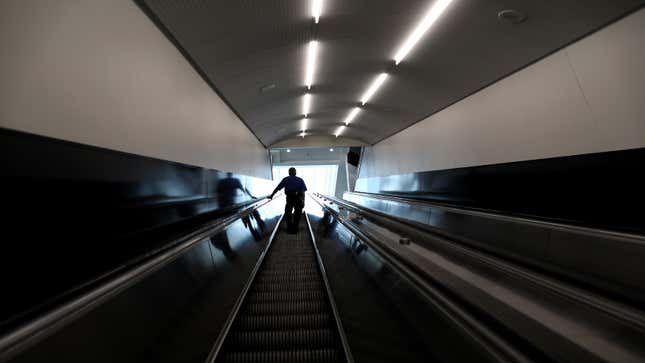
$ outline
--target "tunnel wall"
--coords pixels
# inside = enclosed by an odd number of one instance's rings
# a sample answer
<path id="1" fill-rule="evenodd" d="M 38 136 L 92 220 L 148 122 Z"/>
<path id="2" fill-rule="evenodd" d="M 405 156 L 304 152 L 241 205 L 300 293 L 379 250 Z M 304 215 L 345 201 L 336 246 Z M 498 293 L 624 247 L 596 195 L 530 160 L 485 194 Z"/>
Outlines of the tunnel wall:
<path id="1" fill-rule="evenodd" d="M 645 36 L 645 10 L 641 10 L 549 56 L 365 150 L 356 187 L 357 192 L 386 194 L 537 218 L 630 232 L 645 233 L 645 225 L 636 211 L 645 203 L 645 173 L 641 170 L 645 159 L 645 73 L 642 69 L 645 62 L 645 50 L 641 44 Z"/>
<path id="2" fill-rule="evenodd" d="M 170 244 L 186 233 L 232 213 L 238 208 L 270 193 L 272 186 L 268 152 L 228 106 L 200 76 L 180 52 L 133 2 L 128 0 L 46 1 L 0 0 L 0 196 L 5 214 L 3 222 L 4 243 L 0 257 L 0 280 L 5 298 L 0 314 L 0 334 L 59 303 L 113 271 L 124 268 L 143 256 Z"/>
<path id="3" fill-rule="evenodd" d="M 198 74 L 184 57 L 133 2 L 128 0 L 104 1 L 99 0 L 79 1 L 67 0 L 47 1 L 25 0 L 8 0 L 0 2 L 0 80 L 0 127 L 146 156 L 208 168 L 265 178 L 271 177 L 267 151 L 235 114 Z"/>
<path id="4" fill-rule="evenodd" d="M 370 177 L 483 165 L 645 147 L 645 103 L 642 98 L 645 93 L 645 49 L 642 45 L 645 34 L 645 8 L 537 62 L 461 101 L 382 141 L 367 149 L 361 168 L 361 177 Z"/>

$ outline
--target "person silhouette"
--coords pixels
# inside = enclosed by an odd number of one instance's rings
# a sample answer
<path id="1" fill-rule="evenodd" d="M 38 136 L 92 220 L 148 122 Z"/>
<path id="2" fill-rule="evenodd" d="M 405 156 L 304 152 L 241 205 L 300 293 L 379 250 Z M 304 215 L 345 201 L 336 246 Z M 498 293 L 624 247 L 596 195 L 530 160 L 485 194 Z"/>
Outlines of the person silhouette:
<path id="1" fill-rule="evenodd" d="M 296 176 L 296 169 L 292 166 L 289 170 L 289 176 L 285 177 L 276 187 L 269 198 L 272 198 L 280 190 L 284 188 L 287 199 L 285 207 L 285 212 L 284 217 L 286 220 L 288 233 L 294 234 L 298 232 L 299 222 L 304 206 L 304 194 L 307 188 L 303 180 Z"/>

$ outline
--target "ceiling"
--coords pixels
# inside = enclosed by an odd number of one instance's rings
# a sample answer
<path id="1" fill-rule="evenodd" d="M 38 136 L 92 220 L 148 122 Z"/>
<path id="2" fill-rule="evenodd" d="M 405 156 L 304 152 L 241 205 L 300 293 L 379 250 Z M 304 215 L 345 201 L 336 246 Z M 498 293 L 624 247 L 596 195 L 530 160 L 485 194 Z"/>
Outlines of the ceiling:
<path id="1" fill-rule="evenodd" d="M 308 41 L 318 39 L 319 46 L 308 125 L 307 135 L 332 135 L 343 122 L 352 108 L 359 105 L 361 96 L 379 73 L 386 71 L 391 75 L 344 132 L 343 136 L 373 144 L 413 124 L 503 77 L 642 6 L 645 0 L 455 0 L 401 63 L 395 67 L 393 60 L 394 54 L 432 4 L 433 0 L 324 0 L 319 24 L 315 24 L 311 15 L 311 0 L 142 0 L 137 1 L 188 57 L 266 147 L 299 135 L 301 126 L 303 96 L 307 91 L 304 80 Z M 497 17 L 499 11 L 510 8 L 524 11 L 529 18 L 521 24 L 501 23 Z M 276 88 L 262 93 L 261 87 L 274 83 Z"/>

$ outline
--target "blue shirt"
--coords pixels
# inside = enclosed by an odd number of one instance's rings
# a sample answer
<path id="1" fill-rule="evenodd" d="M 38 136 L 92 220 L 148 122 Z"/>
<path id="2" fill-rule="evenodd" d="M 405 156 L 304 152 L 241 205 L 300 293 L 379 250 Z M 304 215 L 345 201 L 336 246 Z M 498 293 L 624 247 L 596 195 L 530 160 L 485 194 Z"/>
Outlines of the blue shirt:
<path id="1" fill-rule="evenodd" d="M 275 190 L 279 190 L 283 188 L 285 189 L 285 193 L 298 192 L 305 192 L 307 189 L 303 179 L 296 176 L 288 176 L 284 178 L 278 185 Z"/>

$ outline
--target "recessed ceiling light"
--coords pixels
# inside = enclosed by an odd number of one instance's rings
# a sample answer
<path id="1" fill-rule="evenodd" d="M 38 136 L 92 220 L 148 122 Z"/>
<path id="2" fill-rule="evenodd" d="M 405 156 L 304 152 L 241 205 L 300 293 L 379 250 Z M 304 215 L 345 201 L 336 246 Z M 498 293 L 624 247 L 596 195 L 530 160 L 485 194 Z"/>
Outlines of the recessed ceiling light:
<path id="1" fill-rule="evenodd" d="M 309 42 L 306 69 L 305 79 L 305 83 L 308 89 L 310 89 L 313 83 L 313 77 L 316 65 L 316 59 L 318 46 L 318 42 L 314 40 Z"/>
<path id="2" fill-rule="evenodd" d="M 374 81 L 362 97 L 361 100 L 362 105 L 366 105 L 365 104 L 374 94 L 378 89 L 384 82 L 386 79 L 388 75 L 387 73 L 381 73 Z"/>
<path id="3" fill-rule="evenodd" d="M 454 0 L 436 0 L 428 12 L 414 30 L 408 37 L 396 53 L 394 59 L 397 66 L 417 43 L 426 32 L 435 22 L 450 4 Z"/>
<path id="4" fill-rule="evenodd" d="M 341 126 L 336 130 L 337 131 L 333 134 L 337 137 L 345 130 L 346 126 Z"/>
<path id="5" fill-rule="evenodd" d="M 301 131 L 304 132 L 307 130 L 308 123 L 308 119 L 307 118 L 303 118 L 305 119 L 302 119 L 301 127 Z"/>
<path id="6" fill-rule="evenodd" d="M 303 132 L 301 132 L 299 136 L 303 138 L 307 135 L 306 134 L 303 130 Z"/>
<path id="7" fill-rule="evenodd" d="M 304 95 L 303 106 L 303 113 L 306 118 L 309 115 L 311 103 L 311 95 L 307 93 L 307 94 Z"/>
<path id="8" fill-rule="evenodd" d="M 344 121 L 345 125 L 348 125 L 357 115 L 360 111 L 360 108 L 356 107 L 354 108 L 353 108 L 347 117 Z"/>
<path id="9" fill-rule="evenodd" d="M 332 152 L 335 150 L 332 148 L 330 148 L 329 151 Z"/>
<path id="10" fill-rule="evenodd" d="M 318 23 L 322 12 L 322 4 L 323 0 L 312 0 L 311 7 L 311 14 L 314 19 L 316 24 Z"/>
<path id="11" fill-rule="evenodd" d="M 285 150 L 289 153 L 292 151 L 289 149 Z"/>

